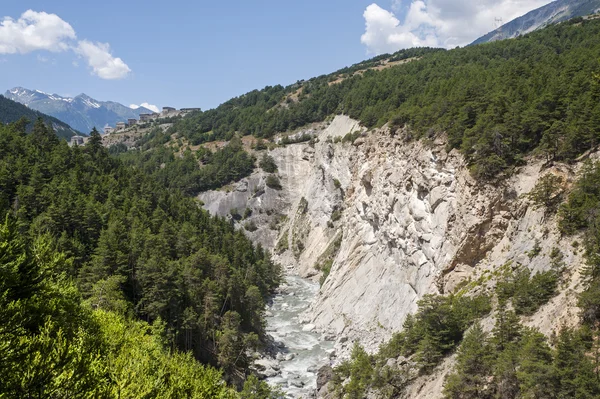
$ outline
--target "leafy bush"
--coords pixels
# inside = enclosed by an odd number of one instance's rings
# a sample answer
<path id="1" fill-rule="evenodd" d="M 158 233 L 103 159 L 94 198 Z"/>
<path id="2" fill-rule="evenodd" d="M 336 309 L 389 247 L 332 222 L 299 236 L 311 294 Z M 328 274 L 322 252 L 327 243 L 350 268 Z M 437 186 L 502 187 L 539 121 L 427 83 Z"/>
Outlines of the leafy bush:
<path id="1" fill-rule="evenodd" d="M 244 224 L 244 229 L 249 232 L 253 232 L 259 229 L 254 221 L 249 221 Z"/>
<path id="2" fill-rule="evenodd" d="M 321 265 L 320 264 L 318 270 L 322 271 L 322 274 L 319 281 L 320 285 L 322 286 L 331 272 L 331 268 L 333 264 L 333 261 L 334 260 L 330 259 L 326 261 Z"/>
<path id="3" fill-rule="evenodd" d="M 342 215 L 342 211 L 339 209 L 335 209 L 332 213 L 330 220 L 332 224 L 341 219 Z"/>
<path id="4" fill-rule="evenodd" d="M 277 190 L 281 190 L 282 188 L 281 184 L 278 177 L 274 175 L 268 175 L 266 179 L 266 183 L 267 187 Z"/>
<path id="5" fill-rule="evenodd" d="M 286 145 L 301 143 L 310 141 L 313 137 L 312 135 L 307 133 L 303 133 L 302 135 L 298 135 L 294 137 L 287 135 L 282 138 L 280 143 L 285 146 Z"/>
<path id="6" fill-rule="evenodd" d="M 276 173 L 278 169 L 276 164 L 274 160 L 270 155 L 264 154 L 259 164 L 262 170 L 268 173 Z"/>
<path id="7" fill-rule="evenodd" d="M 275 251 L 280 254 L 289 249 L 288 235 L 288 231 L 286 229 L 281 235 L 281 237 L 276 246 Z"/>
<path id="8" fill-rule="evenodd" d="M 356 139 L 360 137 L 362 133 L 360 131 L 356 131 L 354 132 L 348 133 L 343 137 L 341 141 L 344 143 L 347 142 L 353 143 Z"/>

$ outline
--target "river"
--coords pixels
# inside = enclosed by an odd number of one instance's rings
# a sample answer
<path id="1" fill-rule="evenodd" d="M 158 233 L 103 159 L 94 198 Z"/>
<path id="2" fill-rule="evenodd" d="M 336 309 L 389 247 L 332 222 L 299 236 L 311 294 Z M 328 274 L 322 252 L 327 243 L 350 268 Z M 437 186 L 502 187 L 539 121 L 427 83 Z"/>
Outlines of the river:
<path id="1" fill-rule="evenodd" d="M 309 280 L 296 276 L 287 276 L 286 281 L 267 307 L 267 331 L 280 346 L 277 356 L 278 361 L 274 368 L 279 368 L 276 375 L 267 378 L 267 382 L 272 385 L 279 386 L 290 398 L 307 398 L 312 397 L 316 390 L 316 378 L 319 367 L 330 362 L 330 356 L 333 351 L 334 342 L 326 339 L 314 330 L 314 325 L 301 323 L 302 313 L 306 311 L 318 295 L 319 285 Z"/>

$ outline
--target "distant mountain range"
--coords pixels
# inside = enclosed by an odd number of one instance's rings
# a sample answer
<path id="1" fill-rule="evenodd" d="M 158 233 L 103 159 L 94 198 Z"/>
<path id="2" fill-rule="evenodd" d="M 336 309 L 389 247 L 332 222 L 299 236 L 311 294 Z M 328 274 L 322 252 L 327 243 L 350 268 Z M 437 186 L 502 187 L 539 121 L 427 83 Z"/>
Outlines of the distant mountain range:
<path id="1" fill-rule="evenodd" d="M 58 136 L 67 139 L 75 135 L 79 135 L 80 133 L 67 124 L 55 118 L 29 108 L 19 103 L 6 98 L 0 94 L 0 122 L 5 124 L 15 122 L 24 117 L 28 119 L 31 123 L 27 127 L 29 131 L 33 127 L 33 123 L 40 117 L 45 121 L 47 125 L 52 126 Z"/>
<path id="2" fill-rule="evenodd" d="M 55 94 L 50 94 L 37 90 L 31 90 L 20 87 L 16 87 L 5 92 L 5 97 L 25 105 L 32 109 L 54 117 L 66 123 L 77 130 L 88 134 L 95 127 L 101 132 L 105 125 L 115 126 L 117 122 L 126 121 L 130 118 L 138 119 L 140 114 L 154 112 L 146 108 L 142 107 L 134 109 L 116 102 L 108 101 L 98 101 L 84 94 L 73 97 L 65 97 Z"/>
<path id="3" fill-rule="evenodd" d="M 573 18 L 596 13 L 600 10 L 600 0 L 558 0 L 530 12 L 503 25 L 497 29 L 475 40 L 472 44 L 479 44 L 499 40 L 513 38 L 542 28 L 551 24 L 561 22 Z"/>

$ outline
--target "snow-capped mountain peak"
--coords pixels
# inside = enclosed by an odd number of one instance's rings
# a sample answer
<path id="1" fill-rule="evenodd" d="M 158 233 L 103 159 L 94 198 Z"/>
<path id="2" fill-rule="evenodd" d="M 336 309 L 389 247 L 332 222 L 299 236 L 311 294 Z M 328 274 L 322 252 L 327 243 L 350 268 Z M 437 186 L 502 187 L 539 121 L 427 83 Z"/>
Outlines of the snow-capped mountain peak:
<path id="1" fill-rule="evenodd" d="M 55 117 L 70 125 L 81 132 L 89 133 L 94 127 L 100 129 L 107 125 L 115 126 L 117 122 L 122 122 L 128 119 L 138 119 L 140 114 L 153 112 L 142 106 L 134 109 L 113 101 L 99 101 L 83 93 L 73 98 L 56 94 L 51 94 L 38 90 L 31 90 L 21 87 L 16 87 L 6 91 L 5 97 L 23 104 L 33 109 Z"/>
<path id="2" fill-rule="evenodd" d="M 600 9 L 600 0 L 557 0 L 532 11 L 505 24 L 493 31 L 476 40 L 471 44 L 478 44 L 516 37 L 542 28 L 551 24 L 568 20 L 572 18 L 597 13 Z"/>

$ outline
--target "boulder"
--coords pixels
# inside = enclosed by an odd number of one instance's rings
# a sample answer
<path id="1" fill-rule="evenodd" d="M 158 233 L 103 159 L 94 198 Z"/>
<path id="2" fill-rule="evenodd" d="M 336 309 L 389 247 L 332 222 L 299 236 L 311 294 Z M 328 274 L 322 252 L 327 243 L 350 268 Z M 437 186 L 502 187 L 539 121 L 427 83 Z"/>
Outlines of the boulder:
<path id="1" fill-rule="evenodd" d="M 328 365 L 325 365 L 320 368 L 319 369 L 317 373 L 317 391 L 320 391 L 322 387 L 326 385 L 332 378 L 333 376 L 333 371 L 332 367 Z"/>

